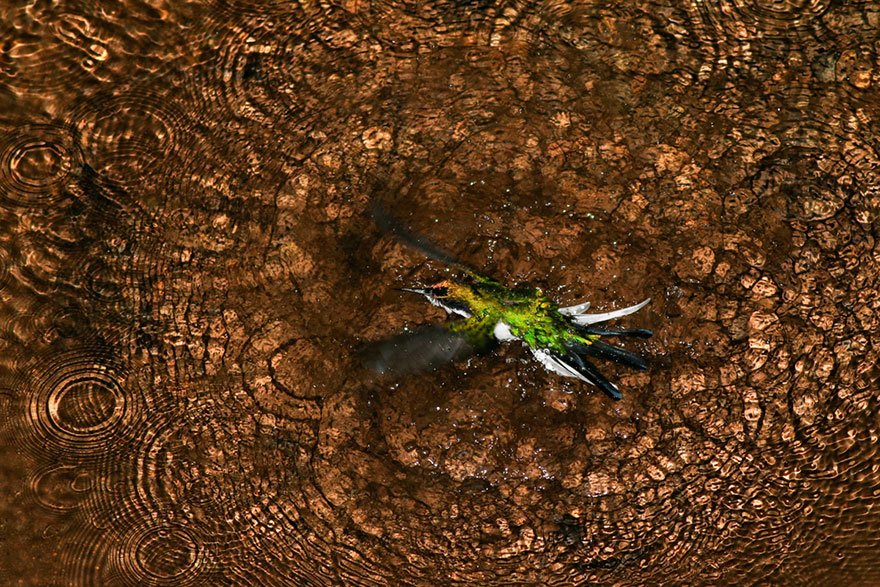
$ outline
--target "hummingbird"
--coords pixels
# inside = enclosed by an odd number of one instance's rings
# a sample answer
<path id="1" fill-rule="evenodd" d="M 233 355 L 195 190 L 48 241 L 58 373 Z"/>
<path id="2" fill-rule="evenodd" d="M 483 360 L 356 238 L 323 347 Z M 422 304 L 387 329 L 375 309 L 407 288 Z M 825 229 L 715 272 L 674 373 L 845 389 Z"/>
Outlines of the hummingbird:
<path id="1" fill-rule="evenodd" d="M 372 212 L 377 224 L 427 256 L 461 270 L 464 275 L 462 279 L 445 279 L 426 287 L 402 287 L 401 291 L 424 296 L 428 302 L 445 310 L 447 314 L 458 319 L 439 325 L 424 326 L 373 344 L 364 354 L 364 364 L 380 373 L 412 373 L 490 351 L 500 343 L 520 341 L 548 371 L 594 385 L 615 401 L 623 397 L 618 387 L 601 374 L 589 359 L 610 360 L 640 371 L 647 369 L 646 361 L 637 354 L 604 341 L 604 337 L 626 337 L 649 338 L 654 333 L 645 328 L 627 329 L 598 327 L 603 323 L 635 313 L 650 303 L 650 298 L 631 306 L 602 313 L 587 313 L 591 302 L 562 307 L 540 289 L 524 285 L 509 287 L 474 270 L 420 236 L 409 231 L 388 215 L 381 206 L 374 204 Z"/>

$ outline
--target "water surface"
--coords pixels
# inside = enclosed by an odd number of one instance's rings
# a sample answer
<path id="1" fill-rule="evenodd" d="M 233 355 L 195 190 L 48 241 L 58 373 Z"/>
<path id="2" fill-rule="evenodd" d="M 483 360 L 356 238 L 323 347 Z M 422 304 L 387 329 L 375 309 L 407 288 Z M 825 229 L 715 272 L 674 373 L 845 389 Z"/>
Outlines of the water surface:
<path id="1" fill-rule="evenodd" d="M 878 583 L 878 304 L 880 182 L 880 9 L 868 2 L 734 0 L 602 6 L 587 2 L 124 2 L 83 9 L 61 3 L 8 4 L 0 10 L 0 327 L 0 577 L 15 585 L 858 585 Z M 622 402 L 546 372 L 519 346 L 423 375 L 384 379 L 361 369 L 353 356 L 362 343 L 443 318 L 443 312 L 393 288 L 445 278 L 447 269 L 383 235 L 369 219 L 369 200 L 378 197 L 412 229 L 505 283 L 531 282 L 566 304 L 588 299 L 600 310 L 654 298 L 632 321 L 657 333 L 648 343 L 630 347 L 651 357 L 651 370 L 637 374 L 604 366 L 625 392 Z"/>

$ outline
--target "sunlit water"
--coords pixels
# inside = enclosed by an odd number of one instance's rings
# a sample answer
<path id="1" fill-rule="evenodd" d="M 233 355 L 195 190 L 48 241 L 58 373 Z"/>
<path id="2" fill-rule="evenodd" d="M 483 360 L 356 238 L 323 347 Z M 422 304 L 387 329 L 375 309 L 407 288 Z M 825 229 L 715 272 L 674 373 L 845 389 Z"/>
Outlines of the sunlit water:
<path id="1" fill-rule="evenodd" d="M 880 210 L 880 10 L 870 2 L 736 0 L 609 7 L 582 2 L 239 2 L 102 3 L 87 11 L 65 2 L 0 8 L 0 431 L 0 576 L 7 585 L 862 585 L 880 583 L 878 438 L 878 214 Z M 366 373 L 353 357 L 363 344 L 445 316 L 394 287 L 437 281 L 447 271 L 377 231 L 366 209 L 376 197 L 412 228 L 504 283 L 531 282 L 566 304 L 588 299 L 600 310 L 654 299 L 630 324 L 656 330 L 653 340 L 630 347 L 650 357 L 651 369 L 641 375 L 602 365 L 624 391 L 622 402 L 546 372 L 519 346 L 430 373 L 395 378 Z"/>

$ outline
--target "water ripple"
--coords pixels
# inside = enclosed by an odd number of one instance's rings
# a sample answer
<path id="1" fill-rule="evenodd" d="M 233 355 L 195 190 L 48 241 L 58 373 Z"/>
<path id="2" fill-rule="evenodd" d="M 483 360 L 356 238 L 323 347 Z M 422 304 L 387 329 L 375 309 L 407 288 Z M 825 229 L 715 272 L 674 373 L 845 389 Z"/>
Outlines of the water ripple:
<path id="1" fill-rule="evenodd" d="M 18 11 L 10 10 L 3 15 L 3 37 L 7 42 L 3 52 L 7 58 L 0 70 L 0 76 L 10 85 L 35 94 L 41 94 L 44 98 L 62 89 L 74 87 L 83 81 L 84 75 L 99 74 L 107 59 L 108 49 L 95 34 L 91 21 L 85 16 L 59 10 L 55 7 L 45 4 Z"/>
<path id="2" fill-rule="evenodd" d="M 318 10 L 332 8 L 330 4 L 324 1 L 312 3 L 299 0 L 212 0 L 211 16 L 218 19 L 225 17 L 224 21 L 232 16 L 241 21 L 244 14 L 245 18 L 255 16 L 261 17 L 270 16 L 276 18 L 295 17 L 297 21 L 305 23 L 315 16 Z"/>
<path id="3" fill-rule="evenodd" d="M 198 533 L 186 525 L 154 523 L 144 519 L 144 523 L 128 530 L 121 540 L 117 542 L 111 556 L 110 561 L 125 585 L 137 586 L 143 585 L 153 587 L 204 584 L 208 580 L 206 576 L 212 569 L 214 563 L 209 547 Z"/>
<path id="4" fill-rule="evenodd" d="M 118 544 L 118 540 L 115 536 L 107 534 L 104 528 L 95 526 L 91 524 L 79 524 L 73 533 L 64 541 L 58 557 L 58 565 L 55 571 L 55 577 L 58 585 L 68 585 L 72 587 L 86 587 L 94 585 L 102 585 L 115 584 L 108 581 L 107 572 L 111 555 L 114 545 Z"/>
<path id="5" fill-rule="evenodd" d="M 123 187 L 135 190 L 143 187 L 144 182 L 153 174 L 164 169 L 163 160 L 178 147 L 181 142 L 186 142 L 184 135 L 184 117 L 170 96 L 158 84 L 150 91 L 133 88 L 99 93 L 83 101 L 73 108 L 68 117 L 84 159 L 99 175 Z"/>
<path id="6" fill-rule="evenodd" d="M 81 467 L 73 465 L 52 465 L 35 472 L 32 476 L 29 483 L 30 493 L 41 506 L 52 511 L 62 512 L 78 508 L 91 489 L 92 481 L 89 472 Z"/>
<path id="7" fill-rule="evenodd" d="M 88 93 L 102 84 L 120 85 L 147 72 L 156 74 L 193 59 L 193 51 L 177 51 L 170 55 L 159 49 L 165 41 L 183 47 L 182 32 L 190 27 L 182 24 L 192 18 L 190 3 L 160 8 L 146 2 L 125 2 L 109 0 L 96 12 L 85 5 L 52 2 L 0 7 L 0 37 L 6 41 L 0 53 L 0 79 L 22 94 L 29 94 L 29 98 L 44 101 L 54 107 L 64 107 L 72 96 Z"/>
<path id="8" fill-rule="evenodd" d="M 91 257 L 82 263 L 78 263 L 77 267 L 81 272 L 81 281 L 87 294 L 98 303 L 112 304 L 120 301 L 124 297 L 121 288 L 121 279 L 117 268 L 109 265 L 107 261 L 99 257 Z"/>
<path id="9" fill-rule="evenodd" d="M 88 18 L 62 18 L 61 4 L 43 2 L 3 13 L 11 41 L 0 48 L 0 74 L 11 90 L 67 121 L 67 128 L 33 123 L 2 131 L 0 146 L 0 294 L 0 429 L 21 462 L 24 503 L 51 522 L 41 539 L 57 553 L 56 585 L 300 584 L 698 584 L 810 582 L 830 560 L 858 555 L 849 572 L 868 574 L 875 524 L 865 523 L 880 496 L 876 480 L 877 286 L 876 224 L 880 190 L 874 90 L 877 52 L 864 38 L 845 48 L 863 8 L 822 0 L 627 5 L 439 0 L 318 3 L 236 0 L 211 4 L 109 3 Z M 528 279 L 593 293 L 598 306 L 620 297 L 655 296 L 645 326 L 657 328 L 649 373 L 619 376 L 630 392 L 616 404 L 529 364 L 518 347 L 426 374 L 390 381 L 362 372 L 351 358 L 358 338 L 374 339 L 440 315 L 389 292 L 394 285 L 437 278 L 438 269 L 379 236 L 364 212 L 373 176 L 388 172 L 388 202 L 411 223 L 504 280 Z M 70 76 L 93 34 L 107 51 L 100 92 Z M 143 63 L 186 65 L 149 81 L 111 83 L 109 72 L 143 72 Z M 71 48 L 54 79 L 19 90 L 46 68 L 58 42 Z M 69 108 L 67 85 L 87 96 Z"/>
<path id="10" fill-rule="evenodd" d="M 88 351 L 62 353 L 51 358 L 33 372 L 19 390 L 27 402 L 26 419 L 19 423 L 24 426 L 22 437 L 33 452 L 53 458 L 74 458 L 84 461 L 105 458 L 129 439 L 137 428 L 137 423 L 142 417 L 143 404 L 138 397 L 126 391 L 124 375 L 104 356 Z"/>
<path id="11" fill-rule="evenodd" d="M 0 292 L 6 287 L 10 280 L 10 260 L 5 246 L 0 248 Z"/>
<path id="12" fill-rule="evenodd" d="M 193 93 L 192 100 L 200 104 L 201 115 L 209 120 L 220 114 L 242 121 L 254 121 L 273 128 L 272 138 L 266 144 L 270 149 L 273 142 L 281 141 L 290 156 L 301 159 L 311 144 L 331 130 L 326 124 L 335 117 L 331 113 L 352 108 L 370 93 L 369 84 L 381 83 L 390 72 L 382 68 L 385 57 L 373 46 L 367 34 L 348 30 L 343 34 L 336 34 L 332 28 L 318 26 L 319 22 L 291 27 L 284 21 L 269 21 L 249 26 L 223 27 L 216 33 L 223 36 L 216 61 L 194 72 L 189 84 Z M 206 85 L 212 89 L 206 92 L 201 89 Z M 282 28 L 286 31 L 282 36 L 277 33 Z"/>
<path id="13" fill-rule="evenodd" d="M 822 18 L 832 5 L 831 0 L 723 0 L 719 2 L 698 1 L 692 5 L 699 15 L 700 20 L 706 23 L 710 29 L 717 31 L 730 39 L 746 40 L 763 38 L 776 39 L 802 35 L 809 32 L 822 34 Z"/>
<path id="14" fill-rule="evenodd" d="M 62 196 L 62 189 L 76 164 L 76 152 L 69 132 L 63 127 L 45 124 L 33 124 L 20 126 L 15 130 L 0 137 L 0 202 L 9 207 L 38 207 L 50 205 L 53 201 Z"/>

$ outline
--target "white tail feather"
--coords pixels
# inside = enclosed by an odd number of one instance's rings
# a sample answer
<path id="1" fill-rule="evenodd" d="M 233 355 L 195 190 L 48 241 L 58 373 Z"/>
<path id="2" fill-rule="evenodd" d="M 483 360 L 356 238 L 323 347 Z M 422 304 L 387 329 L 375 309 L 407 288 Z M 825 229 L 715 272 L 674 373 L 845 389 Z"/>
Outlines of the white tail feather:
<path id="1" fill-rule="evenodd" d="M 565 315 L 573 316 L 581 314 L 588 310 L 590 306 L 590 302 L 588 301 L 579 304 L 559 309 L 559 312 Z"/>
<path id="2" fill-rule="evenodd" d="M 593 384 L 575 369 L 566 364 L 543 349 L 531 349 L 534 356 L 545 368 L 552 372 L 562 376 L 576 378 L 587 383 Z"/>
<path id="3" fill-rule="evenodd" d="M 573 322 L 578 325 L 585 326 L 592 324 L 600 323 L 632 314 L 636 312 L 648 304 L 652 300 L 649 298 L 642 302 L 633 306 L 603 313 L 591 314 L 579 314 L 573 315 Z"/>

